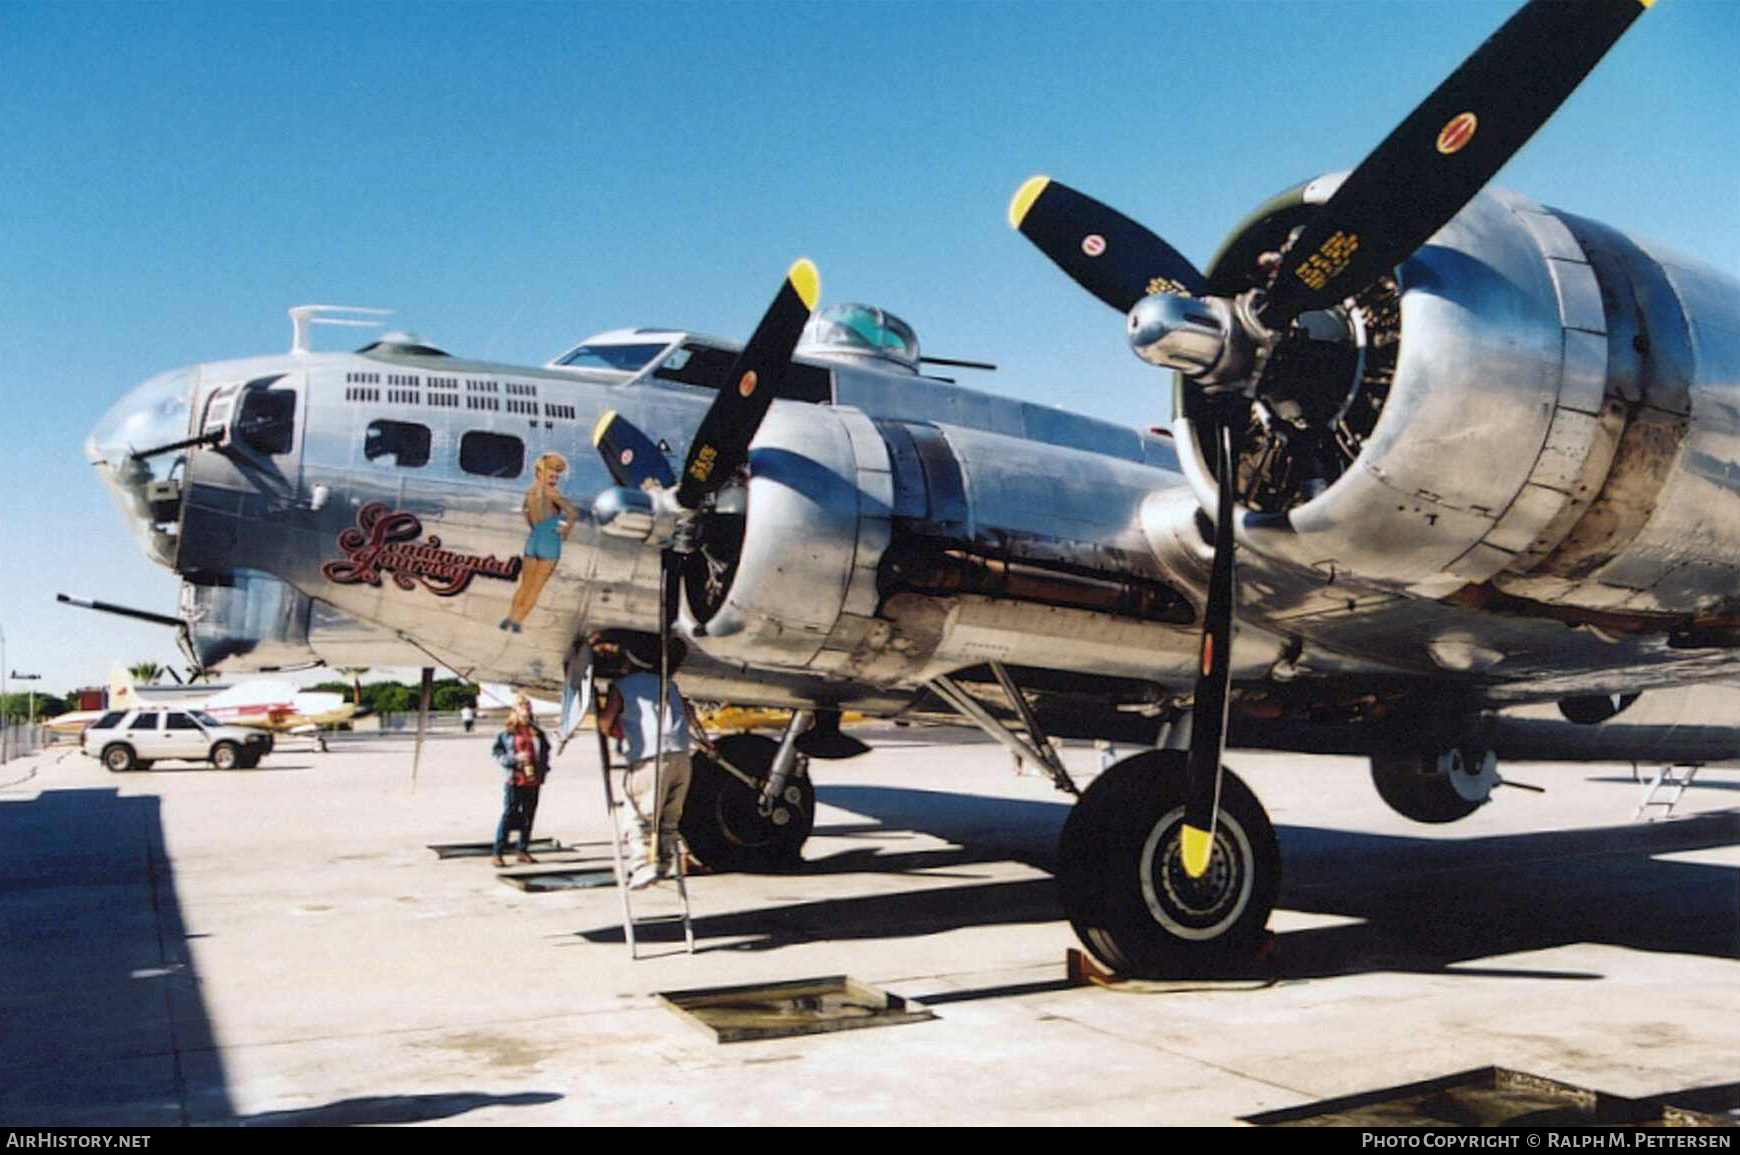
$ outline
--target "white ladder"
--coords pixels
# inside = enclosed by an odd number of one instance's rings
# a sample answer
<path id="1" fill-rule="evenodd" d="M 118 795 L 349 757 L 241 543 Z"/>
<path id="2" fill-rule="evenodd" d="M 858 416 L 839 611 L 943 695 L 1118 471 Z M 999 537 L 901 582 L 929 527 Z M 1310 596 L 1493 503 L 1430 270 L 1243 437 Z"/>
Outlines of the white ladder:
<path id="1" fill-rule="evenodd" d="M 635 927 L 681 921 L 687 953 L 694 954 L 695 944 L 686 881 L 687 847 L 679 834 L 672 849 L 675 868 L 674 879 L 681 909 L 677 914 L 645 916 L 637 921 L 634 917 L 628 871 L 622 852 L 623 836 L 617 820 L 618 812 L 612 783 L 608 736 L 600 729 L 598 733 L 601 771 L 607 813 L 612 835 L 611 841 L 616 884 L 622 905 L 624 934 L 633 961 L 639 960 Z"/>
<path id="2" fill-rule="evenodd" d="M 1633 821 L 1639 820 L 1652 808 L 1661 808 L 1661 813 L 1650 817 L 1650 821 L 1671 816 L 1675 806 L 1696 777 L 1702 764 L 1669 764 L 1662 766 L 1648 784 L 1642 799 L 1633 814 Z M 1664 790 L 1671 791 L 1671 796 L 1664 799 L 1656 796 Z M 1674 775 L 1675 770 L 1684 771 L 1679 776 Z"/>

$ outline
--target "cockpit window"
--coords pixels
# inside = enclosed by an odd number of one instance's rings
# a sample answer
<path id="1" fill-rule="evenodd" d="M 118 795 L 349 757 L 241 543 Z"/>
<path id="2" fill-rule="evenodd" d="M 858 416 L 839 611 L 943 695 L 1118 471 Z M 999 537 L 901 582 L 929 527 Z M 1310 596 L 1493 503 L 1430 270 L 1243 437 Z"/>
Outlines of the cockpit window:
<path id="1" fill-rule="evenodd" d="M 240 410 L 235 426 L 237 435 L 244 444 L 262 454 L 277 455 L 290 453 L 294 447 L 294 434 L 296 395 L 293 390 L 281 389 L 247 388 L 243 392 Z"/>
<path id="2" fill-rule="evenodd" d="M 629 372 L 638 372 L 666 347 L 664 343 L 654 344 L 612 345 L 582 345 L 560 359 L 559 364 L 578 368 L 601 369 Z"/>
<path id="3" fill-rule="evenodd" d="M 653 378 L 716 390 L 724 387 L 738 355 L 735 351 L 689 341 L 665 359 L 653 373 Z M 794 363 L 786 366 L 776 387 L 776 397 L 825 404 L 832 401 L 832 379 L 829 370 L 808 364 Z"/>
<path id="4" fill-rule="evenodd" d="M 426 465 L 430 459 L 431 430 L 422 424 L 387 420 L 375 420 L 368 425 L 365 436 L 364 453 L 368 460 L 405 468 L 418 468 Z"/>

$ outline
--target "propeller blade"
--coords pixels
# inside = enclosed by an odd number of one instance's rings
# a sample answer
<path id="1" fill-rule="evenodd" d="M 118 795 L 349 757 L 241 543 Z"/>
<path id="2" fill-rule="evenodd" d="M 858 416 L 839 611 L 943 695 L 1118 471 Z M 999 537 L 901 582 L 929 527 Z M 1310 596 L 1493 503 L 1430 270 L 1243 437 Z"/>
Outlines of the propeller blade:
<path id="1" fill-rule="evenodd" d="M 1217 432 L 1216 461 L 1219 485 L 1213 561 L 1204 618 L 1199 673 L 1194 696 L 1187 774 L 1186 807 L 1181 837 L 1183 866 L 1190 878 L 1202 877 L 1209 865 L 1218 808 L 1230 675 L 1231 643 L 1235 601 L 1234 535 L 1233 531 L 1235 468 L 1232 424 L 1229 420 Z"/>
<path id="2" fill-rule="evenodd" d="M 663 453 L 656 444 L 636 426 L 613 410 L 607 410 L 595 425 L 592 436 L 592 444 L 599 451 L 610 474 L 620 487 L 644 490 L 650 484 L 663 489 L 675 484 L 675 475 Z"/>
<path id="3" fill-rule="evenodd" d="M 694 509 L 703 497 L 720 487 L 747 458 L 749 445 L 766 414 L 819 293 L 819 275 L 813 262 L 801 258 L 789 268 L 788 277 L 737 360 L 703 420 L 690 448 L 676 496 L 677 503 L 687 509 Z"/>
<path id="4" fill-rule="evenodd" d="M 1484 43 L 1364 159 L 1299 235 L 1278 268 L 1262 311 L 1265 323 L 1277 328 L 1301 313 L 1351 297 L 1409 256 L 1461 209 L 1547 120 L 1652 0 L 1531 0 Z"/>
<path id="5" fill-rule="evenodd" d="M 1196 296 L 1206 292 L 1207 282 L 1191 263 L 1157 235 L 1108 206 L 1050 178 L 1036 175 L 1020 186 L 1009 205 L 1009 222 L 1077 283 L 1119 312 L 1126 312 L 1144 297 L 1157 293 Z"/>

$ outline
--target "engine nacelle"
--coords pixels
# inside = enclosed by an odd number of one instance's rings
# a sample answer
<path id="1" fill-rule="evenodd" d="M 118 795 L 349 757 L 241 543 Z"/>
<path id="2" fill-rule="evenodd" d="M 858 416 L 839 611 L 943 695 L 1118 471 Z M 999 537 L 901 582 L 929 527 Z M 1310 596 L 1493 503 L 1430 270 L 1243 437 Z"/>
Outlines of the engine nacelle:
<path id="1" fill-rule="evenodd" d="M 1087 423 L 1040 407 L 988 409 L 1009 432 L 931 421 L 873 420 L 854 407 L 774 406 L 750 450 L 751 477 L 738 514 L 712 512 L 702 519 L 700 548 L 685 561 L 682 628 L 705 654 L 720 661 L 825 673 L 877 684 L 921 681 L 995 658 L 1015 666 L 1060 667 L 1088 656 L 1101 673 L 1127 677 L 1186 676 L 1196 658 L 1192 606 L 1156 559 L 1143 532 L 1141 510 L 1158 485 L 1172 480 L 1170 448 L 1135 431 Z M 1260 667 L 1274 661 L 1279 643 L 1251 634 L 1240 653 Z M 1104 453 L 1061 443 L 1078 441 L 1106 447 Z"/>
<path id="2" fill-rule="evenodd" d="M 774 405 L 751 448 L 744 520 L 716 516 L 702 551 L 692 555 L 687 568 L 681 626 L 709 656 L 722 660 L 798 669 L 831 669 L 844 662 L 869 630 L 888 627 L 874 619 L 878 603 L 877 568 L 889 541 L 893 501 L 893 479 L 886 445 L 869 418 L 855 409 Z"/>
<path id="3" fill-rule="evenodd" d="M 1740 607 L 1740 284 L 1688 261 L 1659 254 L 1616 232 L 1498 189 L 1477 197 L 1388 279 L 1355 299 L 1344 360 L 1271 367 L 1275 372 L 1315 373 L 1315 416 L 1331 436 L 1304 450 L 1256 437 L 1244 460 L 1252 504 L 1240 527 L 1241 542 L 1265 555 L 1365 583 L 1437 598 L 1477 586 L 1486 596 L 1642 615 L 1712 615 Z M 1210 275 L 1222 289 L 1258 251 L 1277 248 L 1306 207 L 1327 198 L 1338 178 L 1324 178 L 1268 205 L 1225 246 Z M 1192 399 L 1184 390 L 1177 438 L 1183 468 L 1204 508 L 1213 509 L 1214 483 L 1192 425 Z"/>

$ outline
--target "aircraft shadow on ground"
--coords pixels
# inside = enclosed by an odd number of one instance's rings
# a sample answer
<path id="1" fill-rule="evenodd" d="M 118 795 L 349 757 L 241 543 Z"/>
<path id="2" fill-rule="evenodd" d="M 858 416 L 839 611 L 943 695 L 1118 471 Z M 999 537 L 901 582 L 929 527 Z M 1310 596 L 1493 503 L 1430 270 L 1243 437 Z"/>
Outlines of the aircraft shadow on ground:
<path id="1" fill-rule="evenodd" d="M 32 801 L 0 801 L 0 1011 L 0 1117 L 22 1126 L 332 1125 L 407 1122 L 450 1117 L 483 1107 L 551 1102 L 562 1096 L 548 1091 L 499 1096 L 473 1092 L 363 1097 L 294 1110 L 237 1116 L 187 943 L 192 937 L 183 920 L 172 866 L 166 856 L 159 797 L 121 795 L 113 788 L 44 791 Z"/>
<path id="2" fill-rule="evenodd" d="M 307 1108 L 267 1112 L 225 1120 L 222 1125 L 249 1127 L 344 1126 L 383 1124 L 404 1124 L 450 1118 L 489 1106 L 524 1106 L 544 1104 L 561 1100 L 563 1095 L 552 1092 L 528 1092 L 500 1095 L 477 1092 L 451 1092 L 408 1095 L 356 1097 Z"/>
<path id="3" fill-rule="evenodd" d="M 1659 823 L 1470 838 L 1409 837 L 1301 826 L 1278 826 L 1284 878 L 1279 908 L 1357 921 L 1280 933 L 1264 973 L 1275 978 L 1307 978 L 1384 971 L 1574 980 L 1599 979 L 1599 973 L 1464 965 L 1495 956 L 1581 943 L 1724 958 L 1736 957 L 1740 885 L 1729 867 L 1661 860 L 1660 855 L 1740 845 L 1740 813 L 1726 812 Z M 1050 872 L 1068 803 L 975 797 L 920 790 L 851 786 L 821 788 L 820 801 L 898 832 L 915 831 L 955 844 L 949 848 L 884 854 L 862 846 L 808 862 L 796 874 L 900 872 L 948 877 L 976 864 L 1016 861 Z M 1050 878 L 968 884 L 785 905 L 695 918 L 694 929 L 705 950 L 709 939 L 733 939 L 710 949 L 766 950 L 805 942 L 906 937 L 974 926 L 1046 923 L 1064 917 Z M 656 923 L 640 934 L 650 943 L 676 939 L 681 929 Z M 590 941 L 621 942 L 619 925 L 581 932 Z"/>
<path id="4" fill-rule="evenodd" d="M 1740 791 L 1740 780 L 1715 780 L 1705 777 L 1701 777 L 1692 781 L 1687 790 L 1688 796 L 1696 796 L 1698 792 L 1705 790 L 1730 791 Z M 1594 783 L 1634 785 L 1641 788 L 1648 783 L 1653 774 L 1647 774 L 1640 780 L 1635 778 L 1622 776 L 1603 776 L 1586 778 L 1585 781 Z M 1663 795 L 1670 798 L 1672 787 L 1663 786 Z"/>

